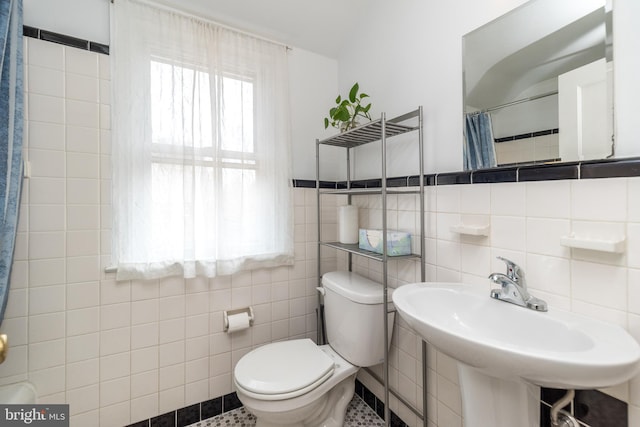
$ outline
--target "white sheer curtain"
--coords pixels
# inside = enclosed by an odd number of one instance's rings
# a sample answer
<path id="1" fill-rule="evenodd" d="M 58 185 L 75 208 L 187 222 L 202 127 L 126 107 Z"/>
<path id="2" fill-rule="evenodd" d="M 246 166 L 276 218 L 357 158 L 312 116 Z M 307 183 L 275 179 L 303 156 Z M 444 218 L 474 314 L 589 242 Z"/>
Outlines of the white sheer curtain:
<path id="1" fill-rule="evenodd" d="M 291 158 L 286 47 L 282 46 L 147 3 L 129 0 L 118 0 L 115 4 L 112 28 L 113 139 L 113 255 L 118 279 L 146 279 L 178 275 L 186 278 L 201 275 L 209 277 L 249 269 L 293 263 L 293 231 L 291 191 Z"/>

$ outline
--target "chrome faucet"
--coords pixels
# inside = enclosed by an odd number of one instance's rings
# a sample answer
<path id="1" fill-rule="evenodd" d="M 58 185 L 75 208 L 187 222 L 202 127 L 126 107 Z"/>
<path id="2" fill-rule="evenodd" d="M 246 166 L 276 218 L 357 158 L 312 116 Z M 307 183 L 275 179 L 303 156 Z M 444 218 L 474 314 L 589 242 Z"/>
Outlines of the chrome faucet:
<path id="1" fill-rule="evenodd" d="M 526 283 L 524 271 L 515 263 L 505 258 L 497 256 L 497 258 L 505 262 L 507 267 L 507 274 L 497 273 L 493 273 L 488 277 L 492 282 L 501 286 L 500 288 L 492 289 L 490 295 L 493 298 L 511 303 L 538 311 L 547 311 L 547 302 L 532 296 L 528 293 Z"/>

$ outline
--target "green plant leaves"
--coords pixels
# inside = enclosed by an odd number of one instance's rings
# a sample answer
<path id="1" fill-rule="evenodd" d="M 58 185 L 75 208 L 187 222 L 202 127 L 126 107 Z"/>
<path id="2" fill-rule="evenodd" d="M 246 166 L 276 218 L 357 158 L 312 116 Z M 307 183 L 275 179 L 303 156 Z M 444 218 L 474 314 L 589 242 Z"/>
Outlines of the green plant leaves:
<path id="1" fill-rule="evenodd" d="M 355 118 L 358 116 L 364 117 L 371 120 L 369 112 L 372 104 L 370 103 L 365 106 L 361 105 L 361 100 L 370 96 L 365 93 L 358 94 L 359 88 L 359 84 L 356 82 L 351 88 L 349 92 L 348 98 L 343 99 L 339 94 L 335 100 L 336 106 L 329 109 L 329 117 L 324 118 L 325 130 L 330 125 L 340 129 L 344 127 L 343 125 L 348 124 L 350 128 L 351 126 L 356 123 Z"/>
<path id="2" fill-rule="evenodd" d="M 357 98 L 357 94 L 359 90 L 359 84 L 356 82 L 352 87 L 350 90 L 349 95 L 349 100 L 351 103 L 355 103 Z"/>
<path id="3" fill-rule="evenodd" d="M 346 106 L 347 105 L 341 105 L 336 111 L 334 115 L 333 114 L 333 119 L 339 121 L 349 121 L 351 117 L 351 115 L 349 111 Z"/>

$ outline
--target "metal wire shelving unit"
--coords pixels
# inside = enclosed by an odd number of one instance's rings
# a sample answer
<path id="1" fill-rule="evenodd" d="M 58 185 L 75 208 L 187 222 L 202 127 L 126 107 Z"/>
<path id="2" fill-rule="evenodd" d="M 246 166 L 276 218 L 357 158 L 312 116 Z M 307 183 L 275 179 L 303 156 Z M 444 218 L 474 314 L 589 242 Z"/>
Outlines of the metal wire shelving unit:
<path id="1" fill-rule="evenodd" d="M 388 319 L 388 262 L 390 257 L 387 253 L 387 195 L 392 194 L 419 194 L 420 226 L 419 234 L 420 240 L 420 253 L 398 257 L 394 256 L 393 259 L 415 259 L 420 262 L 421 280 L 425 281 L 425 265 L 424 261 L 425 245 L 425 220 L 423 126 L 423 117 L 422 106 L 406 114 L 388 120 L 383 112 L 380 118 L 343 133 L 322 140 L 316 139 L 316 187 L 318 227 L 317 232 L 317 270 L 318 286 L 321 286 L 321 250 L 323 246 L 346 252 L 348 256 L 348 269 L 352 270 L 353 255 L 362 256 L 382 263 L 383 277 L 383 296 L 384 342 L 387 342 L 390 334 Z M 337 242 L 326 242 L 321 240 L 321 210 L 322 196 L 328 194 L 346 195 L 349 205 L 353 196 L 364 195 L 380 195 L 382 205 L 382 219 L 383 253 L 379 254 L 360 249 L 357 244 L 344 244 Z M 419 175 L 419 188 L 415 190 L 405 191 L 387 187 L 387 150 L 394 142 L 389 139 L 412 132 L 417 132 Z M 352 188 L 351 171 L 351 152 L 359 146 L 380 142 L 381 156 L 381 188 Z M 346 189 L 321 189 L 320 180 L 320 148 L 324 145 L 344 148 L 346 152 L 347 178 Z M 385 426 L 390 426 L 389 398 L 391 393 L 421 418 L 427 426 L 426 407 L 426 343 L 422 342 L 423 371 L 422 375 L 424 392 L 423 397 L 423 413 L 417 410 L 389 387 L 389 360 L 388 347 L 385 347 L 383 370 L 384 399 L 385 405 L 384 412 Z M 321 296 L 318 295 L 318 343 L 323 343 L 321 307 Z"/>

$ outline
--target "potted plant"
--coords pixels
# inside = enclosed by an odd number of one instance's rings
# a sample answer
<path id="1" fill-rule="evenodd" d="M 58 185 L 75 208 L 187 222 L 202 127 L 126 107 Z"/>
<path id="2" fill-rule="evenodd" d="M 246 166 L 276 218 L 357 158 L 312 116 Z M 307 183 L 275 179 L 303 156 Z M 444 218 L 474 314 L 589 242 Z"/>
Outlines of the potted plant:
<path id="1" fill-rule="evenodd" d="M 362 117 L 371 120 L 369 112 L 372 103 L 362 106 L 363 99 L 370 97 L 365 93 L 359 93 L 359 84 L 356 82 L 350 90 L 348 98 L 343 99 L 340 95 L 336 98 L 336 106 L 329 110 L 329 117 L 324 118 L 325 130 L 330 125 L 337 128 L 342 132 L 352 129 L 358 126 L 357 118 Z"/>

